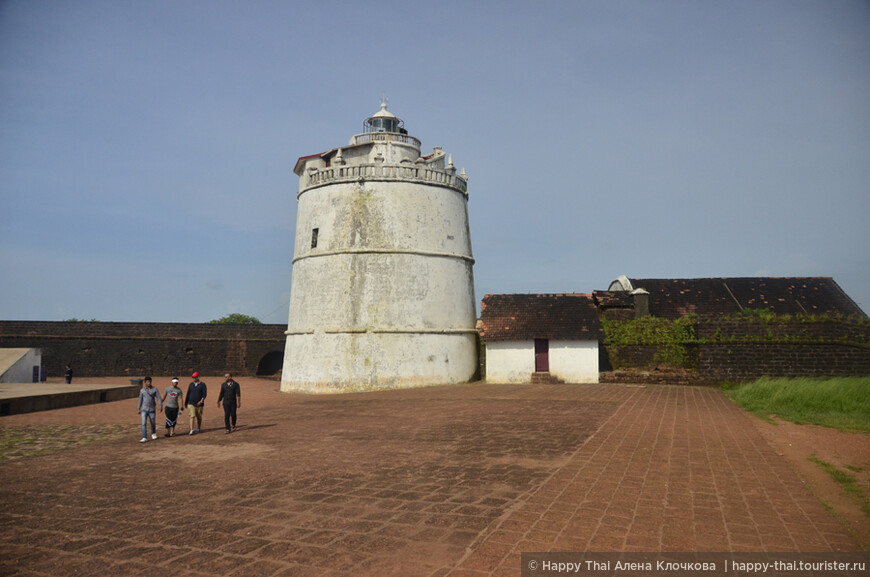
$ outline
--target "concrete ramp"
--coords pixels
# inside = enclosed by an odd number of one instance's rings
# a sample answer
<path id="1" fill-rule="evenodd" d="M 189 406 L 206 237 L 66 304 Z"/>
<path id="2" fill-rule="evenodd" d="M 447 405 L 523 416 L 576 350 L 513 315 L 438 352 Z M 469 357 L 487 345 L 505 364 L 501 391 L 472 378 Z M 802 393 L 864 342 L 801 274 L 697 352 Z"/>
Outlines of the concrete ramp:
<path id="1" fill-rule="evenodd" d="M 110 402 L 137 397 L 141 387 L 127 384 L 101 385 L 89 384 L 39 383 L 8 384 L 4 383 L 0 385 L 0 416 L 10 415 L 92 404 Z"/>
<path id="2" fill-rule="evenodd" d="M 29 383 L 33 382 L 33 366 L 39 367 L 41 364 L 41 353 L 40 349 L 27 348 L 0 348 L 0 383 Z"/>

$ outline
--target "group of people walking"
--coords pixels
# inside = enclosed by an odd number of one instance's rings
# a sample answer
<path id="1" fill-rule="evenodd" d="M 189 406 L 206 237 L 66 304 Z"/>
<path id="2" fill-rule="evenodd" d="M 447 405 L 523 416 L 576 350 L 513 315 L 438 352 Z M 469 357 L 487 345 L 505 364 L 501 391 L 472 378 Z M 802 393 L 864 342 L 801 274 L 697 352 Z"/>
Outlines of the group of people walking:
<path id="1" fill-rule="evenodd" d="M 186 394 L 182 397 L 182 390 L 178 387 L 179 379 L 174 377 L 161 397 L 159 390 L 153 386 L 152 377 L 145 377 L 139 394 L 138 411 L 141 417 L 142 444 L 148 441 L 147 424 L 150 420 L 152 441 L 158 438 L 156 430 L 156 412 L 165 412 L 165 437 L 174 437 L 179 414 L 187 410 L 189 418 L 189 428 L 188 435 L 194 435 L 201 432 L 204 405 L 207 395 L 207 385 L 199 379 L 199 372 L 193 372 L 192 377 L 193 381 L 189 383 Z M 217 400 L 217 407 L 223 406 L 226 434 L 236 430 L 237 410 L 241 404 L 240 384 L 234 381 L 231 374 L 227 372 Z"/>

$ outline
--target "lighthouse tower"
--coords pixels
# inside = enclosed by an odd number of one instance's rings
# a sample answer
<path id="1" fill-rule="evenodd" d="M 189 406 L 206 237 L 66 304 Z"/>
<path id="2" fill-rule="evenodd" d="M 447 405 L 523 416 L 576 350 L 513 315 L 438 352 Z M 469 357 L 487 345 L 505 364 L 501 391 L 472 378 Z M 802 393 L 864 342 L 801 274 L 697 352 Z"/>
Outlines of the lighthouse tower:
<path id="1" fill-rule="evenodd" d="M 477 368 L 476 321 L 472 266 L 473 261 L 467 210 L 467 178 L 455 170 L 452 160 L 438 146 L 428 155 L 421 155 L 421 142 L 406 132 L 403 121 L 388 111 L 384 100 L 378 112 L 364 121 L 364 132 L 351 137 L 349 145 L 298 159 L 294 171 L 299 177 L 298 206 L 289 313 L 281 391 L 333 392 L 460 383 L 472 380 Z"/>

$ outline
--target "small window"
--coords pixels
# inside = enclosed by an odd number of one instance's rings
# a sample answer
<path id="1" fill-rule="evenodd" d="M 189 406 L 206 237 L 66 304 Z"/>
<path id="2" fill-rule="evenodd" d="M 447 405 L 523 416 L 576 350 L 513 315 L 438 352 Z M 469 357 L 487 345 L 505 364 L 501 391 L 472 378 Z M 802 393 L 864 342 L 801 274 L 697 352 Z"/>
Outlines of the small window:
<path id="1" fill-rule="evenodd" d="M 311 247 L 312 249 L 317 247 L 318 236 L 319 230 L 318 228 L 313 228 L 312 230 Z"/>

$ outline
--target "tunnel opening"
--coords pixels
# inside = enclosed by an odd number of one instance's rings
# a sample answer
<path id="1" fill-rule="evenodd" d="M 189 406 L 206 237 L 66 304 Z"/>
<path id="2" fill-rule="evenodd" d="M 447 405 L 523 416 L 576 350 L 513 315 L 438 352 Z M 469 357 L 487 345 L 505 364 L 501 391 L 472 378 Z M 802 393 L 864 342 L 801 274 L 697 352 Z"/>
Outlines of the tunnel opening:
<path id="1" fill-rule="evenodd" d="M 284 355 L 283 351 L 271 351 L 262 357 L 257 368 L 257 376 L 273 376 L 279 373 L 283 367 L 283 359 Z"/>

